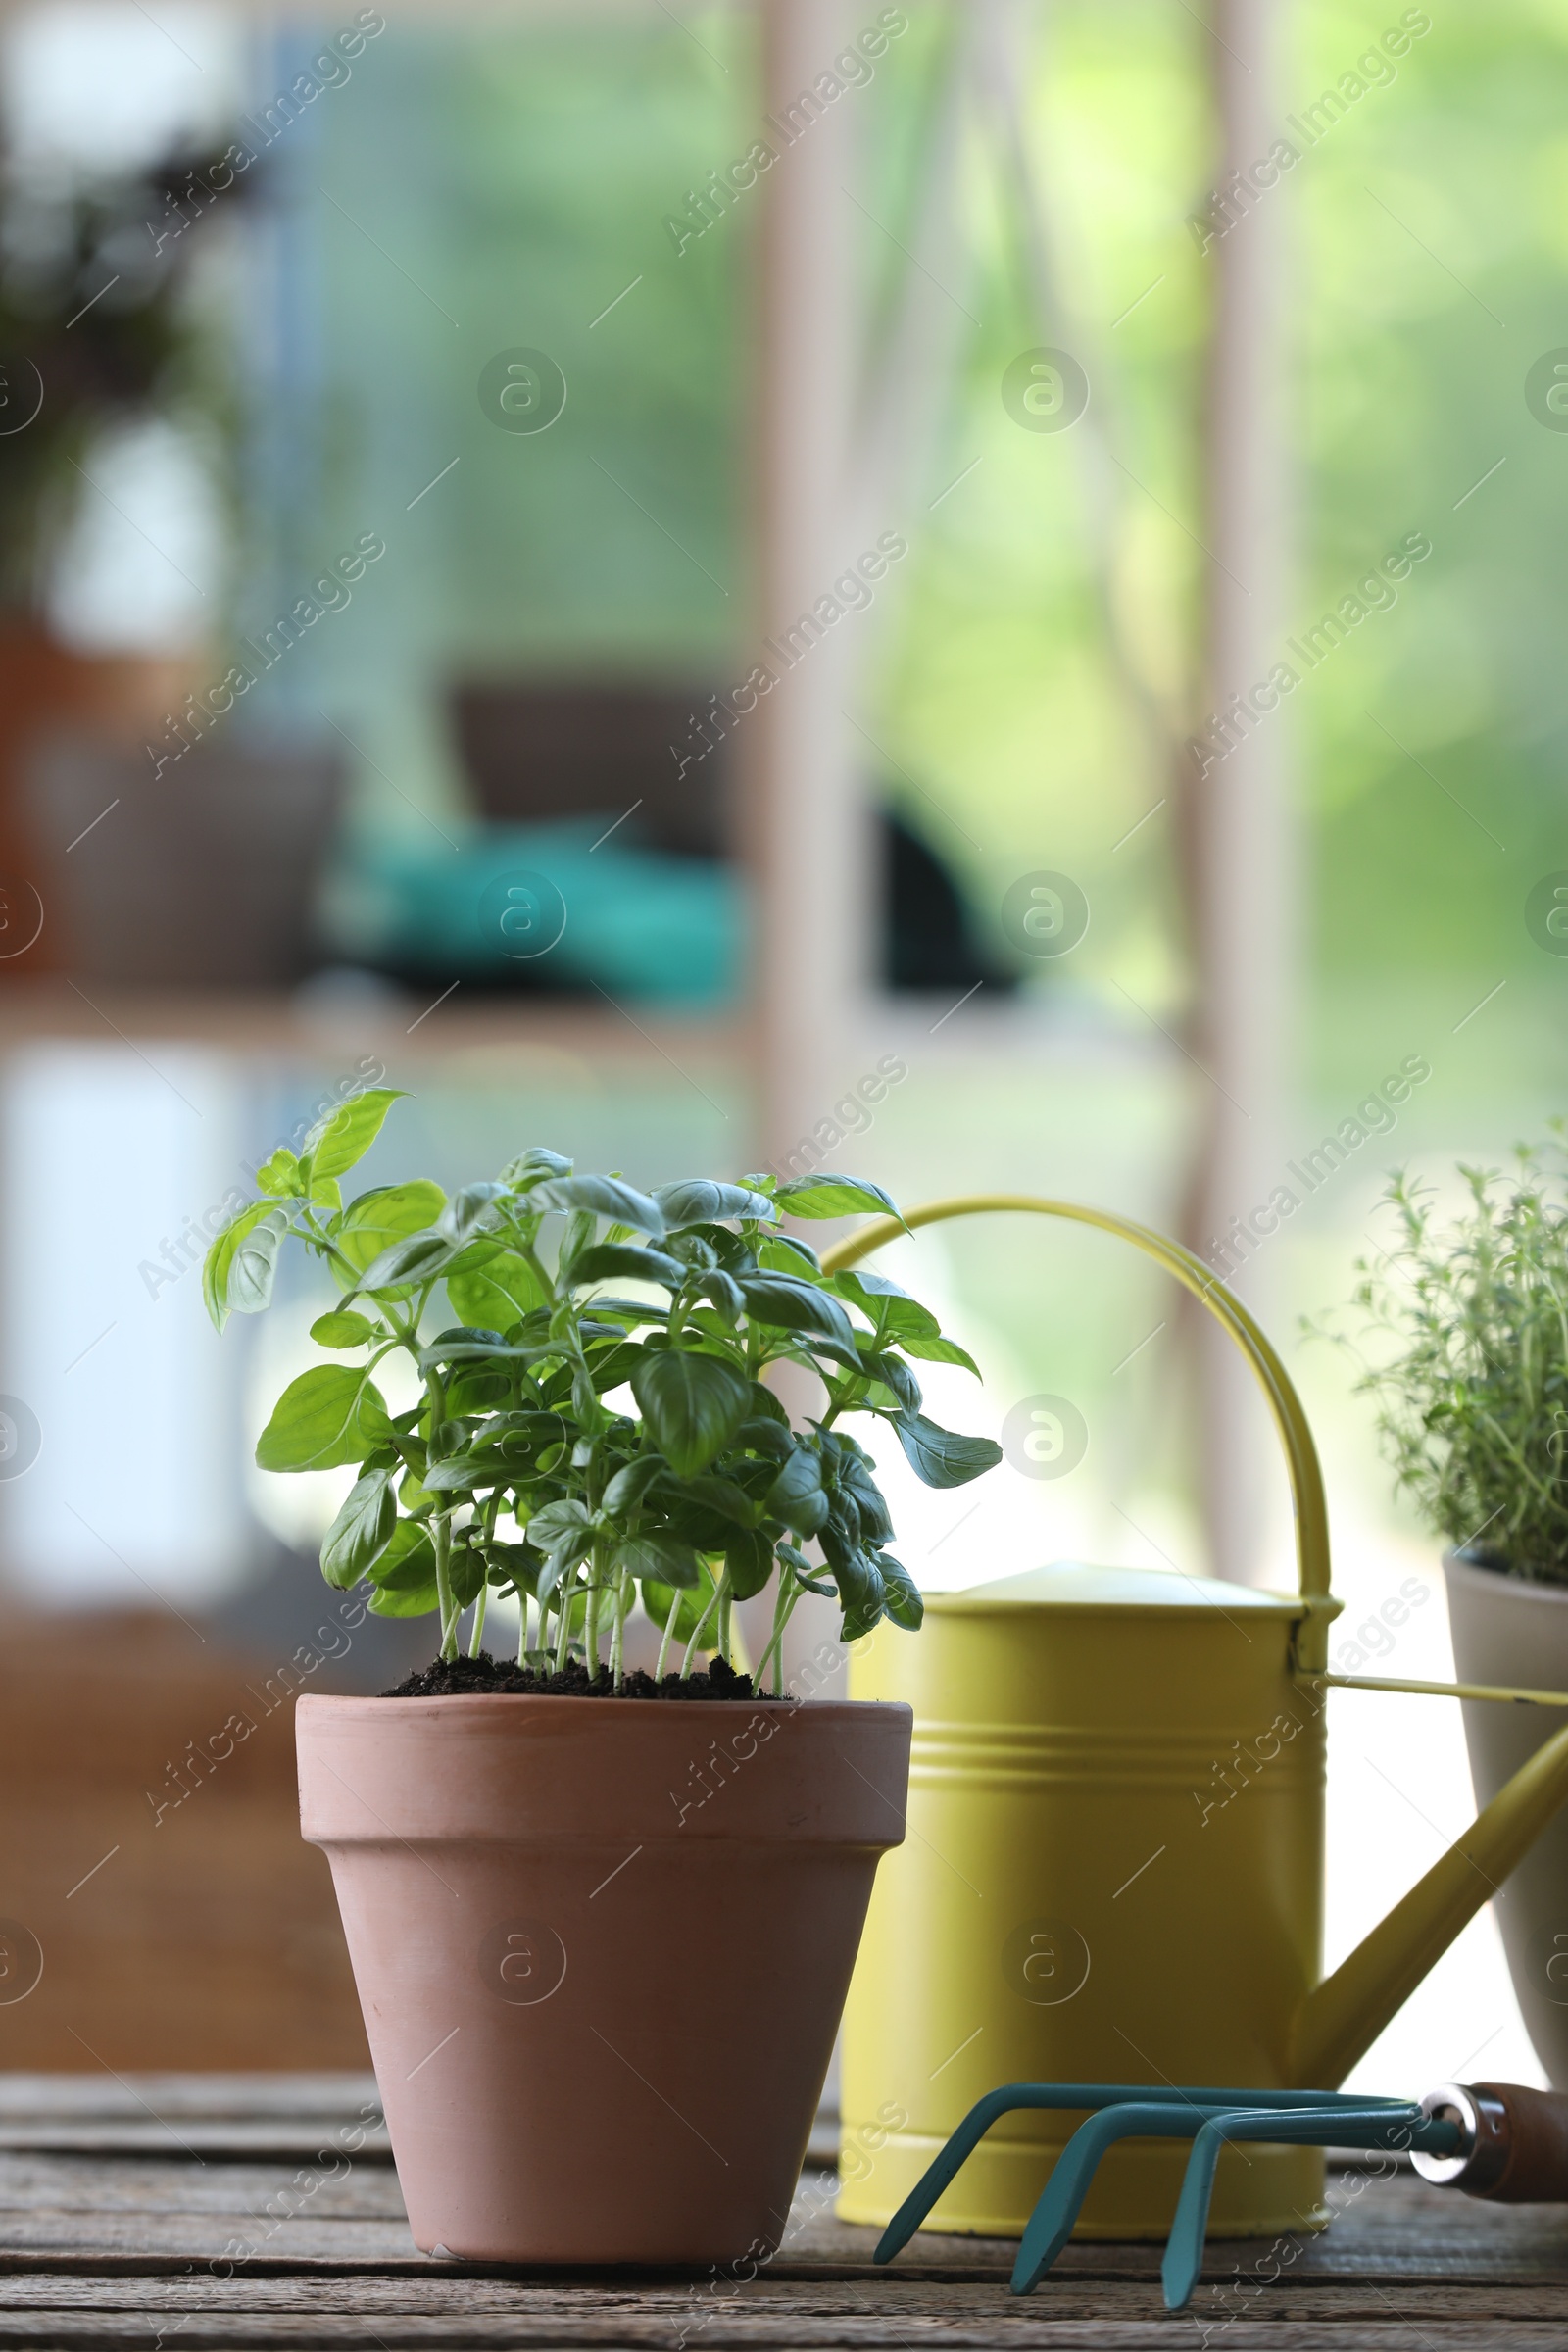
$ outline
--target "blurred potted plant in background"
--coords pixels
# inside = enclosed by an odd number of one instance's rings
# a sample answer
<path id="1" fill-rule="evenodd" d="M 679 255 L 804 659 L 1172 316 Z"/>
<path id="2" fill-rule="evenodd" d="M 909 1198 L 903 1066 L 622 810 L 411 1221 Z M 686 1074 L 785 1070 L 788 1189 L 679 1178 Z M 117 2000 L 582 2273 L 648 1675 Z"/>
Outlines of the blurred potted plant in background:
<path id="1" fill-rule="evenodd" d="M 239 192 L 231 166 L 172 158 L 141 172 L 83 184 L 71 176 L 0 171 L 0 878 L 30 878 L 38 860 L 21 806 L 21 765 L 39 731 L 61 724 L 115 743 L 135 744 L 185 689 L 192 656 L 88 652 L 60 641 L 49 614 L 52 569 L 84 501 L 94 497 L 92 456 L 109 435 L 162 418 L 200 423 L 208 440 L 227 440 L 230 420 L 215 345 L 196 318 L 187 288 L 198 240 L 182 233 L 216 195 L 215 182 Z M 51 959 L 47 933 L 21 960 L 35 971 Z M 7 953 L 0 973 L 17 968 Z"/>
<path id="2" fill-rule="evenodd" d="M 1376 1262 L 1358 1261 L 1355 1298 L 1378 1360 L 1365 1363 L 1357 1387 L 1377 1399 L 1379 1429 L 1400 1487 L 1448 1545 L 1444 1560 L 1457 1679 L 1474 1685 L 1568 1690 L 1568 1180 L 1561 1136 L 1550 1147 L 1519 1151 L 1514 1174 L 1461 1167 L 1468 1200 L 1451 1219 L 1440 1218 L 1431 1190 L 1401 1175 L 1391 1181 L 1385 1200 L 1398 1223 L 1396 1244 Z M 1556 2088 L 1568 2090 L 1568 1821 L 1559 1816 L 1518 1867 L 1494 1901 L 1513 1981 L 1533 2042 Z M 1552 1709 L 1467 1700 L 1463 1714 L 1476 1797 L 1484 1805 L 1563 1722 Z"/>

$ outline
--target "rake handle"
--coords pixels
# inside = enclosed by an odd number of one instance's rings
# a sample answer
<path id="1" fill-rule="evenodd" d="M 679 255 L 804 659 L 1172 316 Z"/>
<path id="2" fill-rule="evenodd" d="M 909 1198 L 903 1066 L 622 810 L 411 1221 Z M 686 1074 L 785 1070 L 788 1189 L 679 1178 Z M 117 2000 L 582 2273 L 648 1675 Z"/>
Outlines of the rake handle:
<path id="1" fill-rule="evenodd" d="M 1497 2202 L 1568 2202 L 1568 2096 L 1512 2083 L 1484 2082 L 1465 2086 L 1472 2107 L 1473 2144 L 1449 2183 L 1472 2195 Z"/>

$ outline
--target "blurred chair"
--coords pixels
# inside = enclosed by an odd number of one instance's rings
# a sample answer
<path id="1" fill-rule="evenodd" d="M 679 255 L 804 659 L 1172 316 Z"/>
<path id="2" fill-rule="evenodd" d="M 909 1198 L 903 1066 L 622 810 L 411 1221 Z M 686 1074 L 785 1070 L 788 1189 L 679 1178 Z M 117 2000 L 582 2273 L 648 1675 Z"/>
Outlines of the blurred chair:
<path id="1" fill-rule="evenodd" d="M 705 689 L 619 682 L 553 684 L 518 680 L 459 683 L 450 697 L 455 737 L 482 817 L 491 825 L 536 824 L 596 814 L 595 828 L 615 822 L 615 841 L 691 858 L 733 858 L 738 855 L 733 738 L 719 738 Z M 898 808 L 899 790 L 891 777 L 875 782 L 881 930 L 877 976 L 885 987 L 899 990 L 1015 989 L 1018 976 L 986 946 L 959 878 L 920 824 Z M 555 970 L 530 975 L 536 983 L 557 977 Z M 710 737 L 713 747 L 700 758 L 693 756 Z"/>
<path id="2" fill-rule="evenodd" d="M 896 807 L 894 791 L 888 786 L 879 817 L 880 907 L 882 922 L 881 983 L 891 991 L 976 990 L 986 984 L 994 993 L 1009 993 L 1016 989 L 1019 975 L 1000 962 L 986 943 L 964 892 L 949 864 L 915 824 Z"/>
<path id="3" fill-rule="evenodd" d="M 332 753 L 257 744 L 199 744 L 155 778 L 150 761 L 63 734 L 41 742 L 26 764 L 25 808 L 45 865 L 38 881 L 59 968 L 101 983 L 148 987 L 277 988 L 290 986 L 313 967 L 316 884 L 337 824 L 345 791 L 342 763 Z"/>
<path id="4" fill-rule="evenodd" d="M 450 698 L 454 732 L 483 819 L 498 824 L 530 823 L 605 810 L 611 820 L 627 811 L 626 830 L 649 847 L 686 857 L 717 858 L 732 855 L 729 744 L 724 740 L 681 769 L 681 756 L 703 749 L 693 724 L 705 713 L 710 697 L 700 686 L 662 687 L 645 682 L 459 682 Z"/>

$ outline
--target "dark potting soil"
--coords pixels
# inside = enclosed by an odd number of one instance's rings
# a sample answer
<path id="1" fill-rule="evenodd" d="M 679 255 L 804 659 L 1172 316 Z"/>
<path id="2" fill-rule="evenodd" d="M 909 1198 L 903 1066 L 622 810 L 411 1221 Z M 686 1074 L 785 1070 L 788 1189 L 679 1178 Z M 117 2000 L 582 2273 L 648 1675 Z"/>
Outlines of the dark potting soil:
<path id="1" fill-rule="evenodd" d="M 478 1694 L 563 1695 L 576 1697 L 615 1697 L 682 1702 L 720 1700 L 793 1704 L 788 1696 L 755 1690 L 751 1675 L 734 1671 L 717 1657 L 709 1671 L 684 1679 L 672 1672 L 658 1682 L 642 1670 L 626 1676 L 617 1692 L 606 1668 L 591 1683 L 584 1664 L 573 1659 L 563 1672 L 543 1675 L 508 1660 L 497 1661 L 486 1651 L 477 1657 L 433 1662 L 381 1695 L 392 1697 Z"/>

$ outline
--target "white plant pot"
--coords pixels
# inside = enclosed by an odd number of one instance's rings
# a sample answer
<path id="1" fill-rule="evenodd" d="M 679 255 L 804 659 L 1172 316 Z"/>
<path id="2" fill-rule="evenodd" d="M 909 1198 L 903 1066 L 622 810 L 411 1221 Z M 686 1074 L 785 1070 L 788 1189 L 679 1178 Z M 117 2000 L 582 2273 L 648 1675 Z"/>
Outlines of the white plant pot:
<path id="1" fill-rule="evenodd" d="M 1444 1559 L 1456 1677 L 1461 1682 L 1568 1691 L 1568 1588 L 1535 1583 L 1466 1563 L 1449 1551 Z M 1568 2092 L 1568 1812 L 1566 1807 L 1546 1828 L 1493 1900 L 1515 1991 L 1531 2040 L 1554 2089 Z M 1568 1722 L 1568 1711 L 1478 1700 L 1462 1702 L 1471 1776 L 1478 1806 L 1487 1804 L 1532 1754 Z"/>

